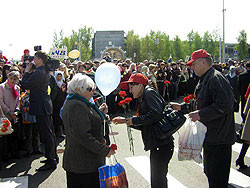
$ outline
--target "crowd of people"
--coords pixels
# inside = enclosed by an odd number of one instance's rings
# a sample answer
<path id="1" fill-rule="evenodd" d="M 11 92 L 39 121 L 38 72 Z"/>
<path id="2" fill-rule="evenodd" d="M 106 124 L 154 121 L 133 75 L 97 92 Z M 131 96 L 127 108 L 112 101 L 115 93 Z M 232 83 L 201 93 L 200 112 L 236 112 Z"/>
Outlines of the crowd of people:
<path id="1" fill-rule="evenodd" d="M 114 119 L 114 123 L 125 123 L 133 128 L 141 130 L 146 151 L 150 149 L 151 175 L 151 187 L 167 187 L 166 175 L 168 171 L 168 164 L 173 154 L 173 136 L 159 141 L 153 137 L 151 126 L 158 120 L 163 109 L 162 104 L 166 101 L 171 103 L 174 109 L 188 113 L 190 118 L 194 121 L 200 120 L 209 128 L 204 144 L 204 169 L 211 187 L 225 187 L 228 181 L 231 162 L 232 144 L 236 141 L 235 134 L 234 112 L 238 112 L 241 102 L 242 127 L 237 140 L 244 143 L 239 157 L 235 164 L 245 169 L 244 157 L 249 146 L 249 120 L 248 114 L 249 110 L 249 101 L 250 61 L 239 62 L 230 58 L 227 63 L 214 63 L 210 55 L 204 50 L 198 50 L 193 53 L 190 61 L 186 62 L 181 59 L 174 62 L 171 58 L 165 61 L 160 59 L 155 61 L 147 60 L 143 62 L 134 62 L 130 60 L 111 59 L 107 52 L 102 60 L 75 61 L 71 62 L 69 58 L 64 59 L 56 70 L 46 70 L 46 62 L 48 57 L 45 52 L 37 51 L 33 60 L 24 57 L 29 56 L 29 50 L 25 49 L 20 62 L 11 62 L 0 52 L 0 68 L 1 72 L 0 83 L 0 103 L 3 113 L 11 122 L 14 131 L 11 135 L 0 136 L 0 168 L 6 159 L 28 157 L 34 154 L 45 154 L 46 160 L 40 162 L 45 163 L 38 171 L 56 169 L 59 159 L 56 153 L 56 138 L 66 138 L 63 166 L 67 173 L 67 179 L 68 187 L 73 187 L 81 182 L 82 177 L 97 183 L 94 187 L 98 187 L 98 178 L 97 168 L 105 163 L 105 157 L 112 155 L 116 152 L 109 148 L 108 132 L 103 136 L 102 120 L 109 118 L 105 113 L 113 117 L 117 111 L 121 111 L 119 91 L 124 91 L 134 99 L 130 104 L 130 108 L 137 112 L 137 117 L 122 119 Z M 121 73 L 121 83 L 117 89 L 107 96 L 107 104 L 98 105 L 103 97 L 101 93 L 96 87 L 94 82 L 95 72 L 100 65 L 109 61 L 116 65 Z M 176 103 L 182 97 L 190 95 L 195 93 L 197 105 L 192 108 Z M 214 170 L 215 163 L 223 171 Z M 210 153 L 217 153 L 217 158 L 212 158 Z M 42 143 L 45 149 L 40 148 Z"/>

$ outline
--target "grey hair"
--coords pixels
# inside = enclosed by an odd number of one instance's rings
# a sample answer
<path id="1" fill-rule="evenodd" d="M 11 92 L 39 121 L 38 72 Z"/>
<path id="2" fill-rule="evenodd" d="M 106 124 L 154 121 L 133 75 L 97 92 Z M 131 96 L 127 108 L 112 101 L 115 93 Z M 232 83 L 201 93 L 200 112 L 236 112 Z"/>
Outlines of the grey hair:
<path id="1" fill-rule="evenodd" d="M 17 77 L 19 80 L 20 76 L 20 73 L 17 71 L 12 71 L 7 74 L 7 78 L 12 77 Z"/>
<path id="2" fill-rule="evenodd" d="M 92 87 L 93 88 L 95 87 L 95 83 L 94 82 L 91 78 L 86 75 L 80 74 L 82 73 L 77 73 L 68 84 L 67 93 L 70 94 L 77 94 L 77 88 L 79 88 L 80 92 L 83 93 L 85 92 L 88 87 Z"/>

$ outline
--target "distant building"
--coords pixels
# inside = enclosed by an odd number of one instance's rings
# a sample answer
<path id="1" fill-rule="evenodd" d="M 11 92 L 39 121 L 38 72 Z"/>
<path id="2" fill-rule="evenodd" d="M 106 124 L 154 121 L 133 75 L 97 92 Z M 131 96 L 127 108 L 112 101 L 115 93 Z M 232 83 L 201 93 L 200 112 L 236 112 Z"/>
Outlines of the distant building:
<path id="1" fill-rule="evenodd" d="M 125 59 L 126 52 L 125 51 L 124 32 L 125 31 L 96 31 L 92 43 L 92 58 L 102 59 L 105 53 L 105 52 L 109 52 L 110 55 L 112 59 L 116 58 L 117 59 Z"/>
<path id="2" fill-rule="evenodd" d="M 227 62 L 229 58 L 237 59 L 240 53 L 240 52 L 235 50 L 234 47 L 238 44 L 232 43 L 225 43 L 225 57 Z M 248 43 L 248 57 L 245 59 L 250 59 L 250 46 Z"/>

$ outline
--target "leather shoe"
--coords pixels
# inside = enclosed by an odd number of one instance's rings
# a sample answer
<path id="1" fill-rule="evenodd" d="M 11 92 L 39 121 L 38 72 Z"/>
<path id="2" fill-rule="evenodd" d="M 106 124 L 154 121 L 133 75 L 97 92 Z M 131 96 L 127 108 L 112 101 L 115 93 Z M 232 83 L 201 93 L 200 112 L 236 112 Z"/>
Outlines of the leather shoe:
<path id="1" fill-rule="evenodd" d="M 44 163 L 46 164 L 41 167 L 35 170 L 38 171 L 42 171 L 53 170 L 57 168 L 57 164 L 55 163 Z"/>

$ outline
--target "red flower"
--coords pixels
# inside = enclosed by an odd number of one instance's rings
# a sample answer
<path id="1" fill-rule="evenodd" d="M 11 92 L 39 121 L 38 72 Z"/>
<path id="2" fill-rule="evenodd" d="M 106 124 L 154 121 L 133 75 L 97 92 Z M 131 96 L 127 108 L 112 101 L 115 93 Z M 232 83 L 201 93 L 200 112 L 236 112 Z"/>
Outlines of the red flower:
<path id="1" fill-rule="evenodd" d="M 126 101 L 122 100 L 117 104 L 120 106 L 124 106 L 122 105 L 126 103 L 124 102 Z"/>
<path id="2" fill-rule="evenodd" d="M 8 128 L 7 127 L 3 127 L 2 126 L 1 131 L 4 132 L 8 131 Z"/>
<path id="3" fill-rule="evenodd" d="M 117 145 L 115 144 L 111 144 L 110 149 L 114 151 L 117 150 Z"/>
<path id="4" fill-rule="evenodd" d="M 188 99 L 194 99 L 196 97 L 192 94 L 191 93 L 188 97 L 190 98 Z"/>
<path id="5" fill-rule="evenodd" d="M 120 91 L 119 93 L 120 97 L 126 97 L 127 96 L 126 91 Z"/>
<path id="6" fill-rule="evenodd" d="M 170 84 L 170 81 L 166 80 L 165 79 L 164 84 Z"/>
<path id="7" fill-rule="evenodd" d="M 7 128 L 8 127 L 10 126 L 10 121 L 6 119 L 4 120 L 3 120 L 2 124 L 3 122 L 3 127 Z"/>
<path id="8" fill-rule="evenodd" d="M 95 98 L 94 101 L 95 102 L 99 99 L 97 98 Z"/>
<path id="9" fill-rule="evenodd" d="M 184 102 L 186 103 L 190 103 L 190 98 L 188 97 L 184 97 Z"/>
<path id="10" fill-rule="evenodd" d="M 131 97 L 127 97 L 124 101 L 127 105 L 128 104 L 132 101 L 132 98 Z"/>

